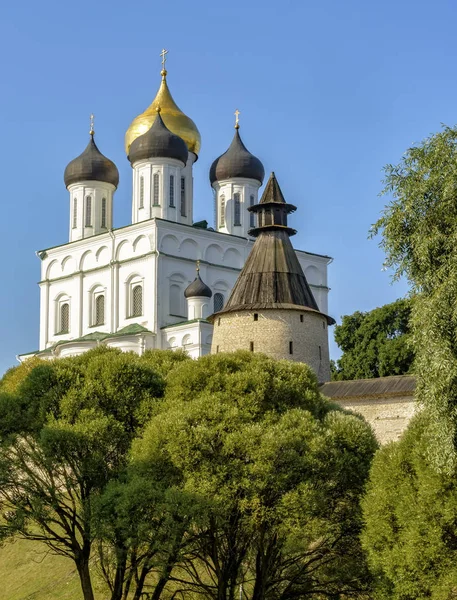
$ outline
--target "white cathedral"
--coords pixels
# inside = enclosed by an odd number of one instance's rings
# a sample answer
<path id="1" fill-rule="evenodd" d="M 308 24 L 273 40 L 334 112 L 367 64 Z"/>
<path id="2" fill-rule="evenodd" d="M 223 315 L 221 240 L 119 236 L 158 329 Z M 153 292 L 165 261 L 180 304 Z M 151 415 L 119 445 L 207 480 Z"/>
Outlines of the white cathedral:
<path id="1" fill-rule="evenodd" d="M 69 196 L 69 242 L 37 252 L 41 262 L 39 351 L 20 355 L 20 361 L 35 355 L 47 358 L 77 355 L 100 344 L 140 353 L 147 349 L 184 348 L 193 358 L 210 353 L 215 319 L 206 320 L 210 315 L 222 311 L 254 243 L 255 209 L 264 177 L 263 163 L 248 151 L 241 140 L 237 118 L 234 137 L 227 151 L 214 161 L 209 176 L 216 206 L 214 227 L 208 227 L 207 221 L 193 223 L 193 170 L 199 155 L 201 142 L 199 131 L 193 121 L 179 109 L 172 97 L 167 84 L 167 72 L 163 64 L 161 85 L 153 102 L 143 113 L 135 118 L 126 133 L 125 148 L 132 167 L 132 222 L 113 230 L 113 203 L 119 177 L 117 166 L 102 154 L 95 143 L 93 125 L 86 150 L 66 166 L 64 180 Z M 331 259 L 327 256 L 296 250 L 296 256 L 314 297 L 318 315 L 328 315 L 327 267 Z"/>

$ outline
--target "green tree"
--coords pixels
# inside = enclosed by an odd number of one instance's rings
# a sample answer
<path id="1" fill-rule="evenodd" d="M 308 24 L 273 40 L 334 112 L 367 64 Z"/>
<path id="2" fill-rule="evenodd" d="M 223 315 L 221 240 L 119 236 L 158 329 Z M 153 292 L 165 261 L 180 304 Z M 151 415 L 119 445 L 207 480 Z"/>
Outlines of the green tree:
<path id="1" fill-rule="evenodd" d="M 223 600 L 238 599 L 238 585 L 243 584 L 246 598 L 257 600 L 285 600 L 309 597 L 323 598 L 362 597 L 369 586 L 358 536 L 362 525 L 359 503 L 376 445 L 372 431 L 363 420 L 327 402 L 319 393 L 315 377 L 306 365 L 269 359 L 265 356 L 245 352 L 204 357 L 175 369 L 169 377 L 163 412 L 151 419 L 142 440 L 135 442 L 133 456 L 136 467 L 146 479 L 151 471 L 152 477 L 159 461 L 164 459 L 179 476 L 178 491 L 193 499 L 192 525 L 184 539 L 178 567 L 171 575 L 171 589 L 177 594 Z"/>
<path id="2" fill-rule="evenodd" d="M 132 440 L 139 434 L 164 391 L 164 379 L 140 357 L 107 349 L 97 349 L 78 357 L 58 360 L 38 365 L 19 384 L 15 393 L 3 396 L 0 404 L 7 408 L 0 416 L 0 511 L 4 517 L 0 524 L 0 536 L 14 535 L 43 542 L 54 552 L 73 559 L 78 572 L 85 600 L 94 599 L 89 567 L 94 538 L 92 513 L 94 501 L 104 492 L 110 482 L 117 479 L 124 473 Z M 126 566 L 117 563 L 117 570 Z"/>
<path id="3" fill-rule="evenodd" d="M 457 128 L 444 127 L 442 131 L 425 140 L 420 144 L 407 150 L 399 164 L 385 166 L 384 194 L 392 199 L 372 229 L 372 235 L 382 234 L 381 245 L 386 253 L 386 266 L 394 270 L 394 278 L 406 277 L 417 294 L 412 313 L 412 326 L 413 344 L 416 352 L 415 369 L 418 379 L 416 394 L 419 402 L 429 408 L 430 428 L 434 429 L 430 452 L 434 454 L 437 468 L 453 472 L 457 466 L 456 442 L 457 438 L 457 312 L 455 308 L 457 287 Z"/>
<path id="4" fill-rule="evenodd" d="M 373 235 L 382 233 L 381 245 L 386 253 L 386 266 L 394 269 L 394 278 L 407 277 L 416 296 L 412 310 L 412 339 L 416 354 L 415 369 L 417 380 L 416 396 L 423 411 L 411 424 L 401 441 L 382 450 L 375 460 L 370 478 L 369 490 L 364 505 L 366 524 L 363 541 L 379 586 L 378 597 L 406 600 L 414 598 L 432 598 L 439 600 L 457 597 L 457 574 L 455 568 L 457 529 L 456 475 L 457 471 L 457 315 L 455 299 L 457 292 L 457 128 L 446 128 L 407 151 L 398 165 L 388 165 L 385 169 L 385 187 L 382 193 L 393 198 L 372 230 Z"/>
<path id="5" fill-rule="evenodd" d="M 412 299 L 400 299 L 394 302 L 367 312 L 358 311 L 350 315 L 343 316 L 341 325 L 335 327 L 335 340 L 342 352 L 342 356 L 332 370 L 332 378 L 338 380 L 344 380 L 381 377 L 391 375 L 398 375 L 411 372 L 414 358 L 414 353 L 411 342 L 410 322 Z"/>
<path id="6" fill-rule="evenodd" d="M 436 470 L 429 456 L 430 442 L 429 415 L 426 410 L 415 417 L 401 441 L 384 447 L 376 456 L 374 460 L 367 493 L 363 501 L 365 526 L 362 541 L 367 551 L 369 563 L 377 583 L 377 595 L 380 599 L 405 600 L 432 598 L 436 600 L 446 600 L 457 597 L 457 477 Z"/>

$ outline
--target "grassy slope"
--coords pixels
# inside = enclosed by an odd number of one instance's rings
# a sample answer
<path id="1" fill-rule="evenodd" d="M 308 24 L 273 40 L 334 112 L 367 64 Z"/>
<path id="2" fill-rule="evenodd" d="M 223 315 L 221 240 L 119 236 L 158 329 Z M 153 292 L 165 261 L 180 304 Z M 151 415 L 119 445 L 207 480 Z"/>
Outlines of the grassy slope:
<path id="1" fill-rule="evenodd" d="M 80 589 L 79 580 L 73 562 L 66 558 L 49 554 L 46 547 L 40 543 L 19 540 L 0 547 L 0 600 L 82 600 L 82 594 Z M 101 600 L 107 597 L 104 593 L 99 581 L 96 597 Z"/>

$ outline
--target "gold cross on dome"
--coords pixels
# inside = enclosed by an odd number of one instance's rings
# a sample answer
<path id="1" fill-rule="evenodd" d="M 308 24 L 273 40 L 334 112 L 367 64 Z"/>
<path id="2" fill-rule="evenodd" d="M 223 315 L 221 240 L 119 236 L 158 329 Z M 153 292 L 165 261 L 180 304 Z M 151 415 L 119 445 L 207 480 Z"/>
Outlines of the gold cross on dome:
<path id="1" fill-rule="evenodd" d="M 162 53 L 161 51 L 160 55 L 162 58 L 162 69 L 165 70 L 166 56 L 167 53 L 168 55 L 168 50 L 164 49 L 162 49 Z"/>
<path id="2" fill-rule="evenodd" d="M 235 114 L 235 128 L 238 129 L 239 127 L 239 118 L 240 112 L 237 108 L 234 114 Z"/>
<path id="3" fill-rule="evenodd" d="M 196 270 L 198 274 L 200 270 L 200 260 L 197 260 L 196 263 Z"/>
<path id="4" fill-rule="evenodd" d="M 90 135 L 93 135 L 94 133 L 94 114 L 91 113 L 90 118 Z"/>

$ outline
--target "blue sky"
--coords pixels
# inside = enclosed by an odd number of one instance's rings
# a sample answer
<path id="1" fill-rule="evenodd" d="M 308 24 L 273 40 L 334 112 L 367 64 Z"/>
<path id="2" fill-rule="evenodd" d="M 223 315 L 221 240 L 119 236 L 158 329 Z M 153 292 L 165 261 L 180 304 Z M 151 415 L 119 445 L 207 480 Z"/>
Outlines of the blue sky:
<path id="1" fill-rule="evenodd" d="M 382 271 L 383 256 L 375 241 L 366 239 L 368 230 L 383 208 L 384 201 L 378 197 L 383 164 L 398 161 L 407 147 L 440 129 L 441 123 L 452 125 L 456 122 L 457 96 L 455 25 L 457 21 L 457 6 L 454 2 L 337 0 L 314 2 L 306 0 L 185 1 L 163 2 L 138 0 L 134 3 L 115 1 L 39 2 L 23 1 L 4 5 L 0 21 L 0 51 L 3 58 L 0 83 L 0 169 L 1 175 L 0 222 L 0 372 L 15 364 L 15 355 L 38 348 L 39 314 L 39 261 L 34 251 L 68 241 L 68 194 L 63 183 L 63 169 L 87 144 L 89 113 L 96 114 L 96 137 L 99 147 L 119 167 L 121 182 L 115 197 L 115 227 L 127 224 L 130 218 L 131 169 L 123 150 L 124 133 L 132 119 L 150 103 L 160 83 L 160 50 L 168 48 L 168 82 L 176 102 L 198 124 L 202 137 L 202 150 L 194 171 L 196 204 L 194 218 L 212 220 L 213 206 L 207 172 L 213 159 L 227 149 L 233 134 L 234 109 L 241 109 L 241 134 L 248 148 L 262 160 L 267 172 L 274 170 L 287 200 L 299 207 L 290 222 L 299 232 L 292 242 L 299 248 L 335 257 L 330 269 L 330 313 L 337 319 L 356 310 L 370 310 L 407 293 L 406 284 L 390 285 L 389 274 Z"/>

